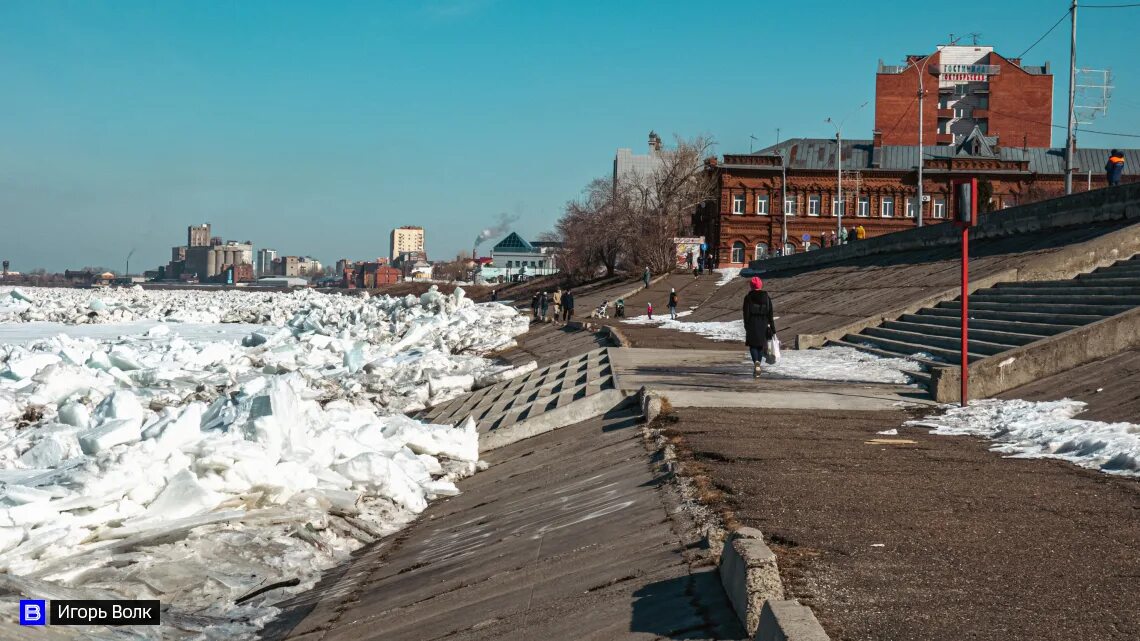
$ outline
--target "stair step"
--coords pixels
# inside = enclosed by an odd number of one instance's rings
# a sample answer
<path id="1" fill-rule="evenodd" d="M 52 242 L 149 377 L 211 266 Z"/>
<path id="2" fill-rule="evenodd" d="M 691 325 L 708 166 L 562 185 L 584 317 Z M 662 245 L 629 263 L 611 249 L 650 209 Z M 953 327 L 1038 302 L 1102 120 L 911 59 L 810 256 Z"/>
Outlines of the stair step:
<path id="1" fill-rule="evenodd" d="M 1076 296 L 1056 295 L 1046 292 L 1034 293 L 1026 295 L 997 293 L 986 293 L 976 292 L 970 295 L 971 301 L 1019 304 L 1056 304 L 1067 305 L 1071 304 L 1094 305 L 1140 306 L 1140 295 L 1109 296 L 1101 295 L 1086 295 Z"/>
<path id="2" fill-rule="evenodd" d="M 971 306 L 969 314 L 971 320 L 985 320 L 1005 322 L 1023 322 L 1043 325 L 1058 324 L 1075 327 L 1086 325 L 1107 318 L 1108 314 L 1091 314 L 1043 313 L 1038 312 L 989 310 L 981 309 Z M 959 319 L 961 314 L 959 301 L 946 301 L 951 304 L 945 307 L 926 308 L 918 312 L 923 315 L 933 315 Z"/>
<path id="3" fill-rule="evenodd" d="M 1075 279 L 1059 280 L 1029 281 L 1015 281 L 998 283 L 994 285 L 993 289 L 1002 290 L 1009 288 L 1029 287 L 1051 289 L 1061 289 L 1079 287 L 1084 292 L 1085 288 L 1096 287 L 1133 287 L 1140 286 L 1140 276 L 1131 278 L 1127 277 L 1115 277 L 1091 278 L 1094 274 L 1080 274 Z"/>
<path id="4" fill-rule="evenodd" d="M 1126 312 L 1136 307 L 1131 305 L 1094 305 L 1068 304 L 1016 303 L 970 300 L 970 310 L 1021 313 L 1056 314 L 1068 314 L 1106 317 Z M 938 308 L 959 310 L 961 305 L 960 301 L 943 301 L 938 304 Z"/>
<path id="5" fill-rule="evenodd" d="M 1135 287 L 1102 285 L 1095 281 L 1083 281 L 1088 284 L 1082 285 L 1073 281 L 1064 281 L 1069 285 L 1065 287 L 1035 283 L 1018 283 L 1011 286 L 1000 284 L 993 289 L 980 290 L 970 295 L 982 294 L 1070 296 L 1078 297 L 1093 296 L 1140 296 L 1140 279 Z"/>
<path id="6" fill-rule="evenodd" d="M 1043 339 L 1041 335 L 1029 334 L 1007 331 L 995 331 L 979 327 L 971 321 L 968 325 L 970 341 L 977 340 L 1013 347 L 1023 345 Z M 936 323 L 913 322 L 904 320 L 886 322 L 881 326 L 890 329 L 918 334 L 926 334 L 947 337 L 960 337 L 960 320 L 952 326 Z"/>
<path id="7" fill-rule="evenodd" d="M 968 322 L 971 331 L 984 330 L 1032 335 L 1038 338 L 1050 336 L 1070 330 L 1078 326 L 1074 324 L 1061 324 L 1018 321 L 991 320 L 972 318 Z M 960 323 L 960 314 L 952 315 L 940 315 L 923 313 L 927 310 L 923 310 L 916 314 L 908 314 L 900 317 L 899 322 L 913 323 L 927 325 L 937 325 L 958 330 Z"/>
<path id="8" fill-rule="evenodd" d="M 924 333 L 898 330 L 880 326 L 865 328 L 859 335 L 877 337 L 920 346 L 934 347 L 959 352 L 961 342 L 959 336 L 946 336 Z M 970 350 L 979 354 L 990 356 L 1018 347 L 1018 344 L 1000 344 L 970 337 Z"/>
<path id="9" fill-rule="evenodd" d="M 950 364 L 960 362 L 960 352 L 943 348 L 917 344 L 862 334 L 848 334 L 842 338 L 845 342 L 857 344 L 869 344 L 880 349 L 902 356 L 910 356 L 916 354 L 929 354 Z M 971 362 L 984 358 L 985 354 L 970 353 L 969 357 Z"/>

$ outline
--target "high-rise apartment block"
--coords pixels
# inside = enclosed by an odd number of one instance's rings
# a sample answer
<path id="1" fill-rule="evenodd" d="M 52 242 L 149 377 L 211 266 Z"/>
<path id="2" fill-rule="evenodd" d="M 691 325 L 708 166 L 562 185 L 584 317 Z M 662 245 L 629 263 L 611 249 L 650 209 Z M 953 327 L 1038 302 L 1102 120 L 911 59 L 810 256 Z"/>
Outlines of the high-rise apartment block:
<path id="1" fill-rule="evenodd" d="M 403 226 L 392 230 L 390 240 L 390 258 L 394 260 L 402 253 L 411 252 L 424 252 L 424 231 L 422 227 L 416 226 Z"/>

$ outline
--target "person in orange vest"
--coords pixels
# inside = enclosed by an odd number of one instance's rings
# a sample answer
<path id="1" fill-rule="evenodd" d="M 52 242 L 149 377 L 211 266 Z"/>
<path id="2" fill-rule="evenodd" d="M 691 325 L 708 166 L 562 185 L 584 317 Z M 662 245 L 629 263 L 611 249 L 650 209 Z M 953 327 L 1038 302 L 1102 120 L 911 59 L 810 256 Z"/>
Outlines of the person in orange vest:
<path id="1" fill-rule="evenodd" d="M 1105 167 L 1107 181 L 1109 186 L 1116 186 L 1120 184 L 1122 175 L 1125 165 L 1125 161 L 1123 153 L 1117 149 L 1113 149 Z"/>
<path id="2" fill-rule="evenodd" d="M 858 225 L 856 229 L 856 240 L 864 240 L 866 237 L 866 230 L 862 225 Z"/>

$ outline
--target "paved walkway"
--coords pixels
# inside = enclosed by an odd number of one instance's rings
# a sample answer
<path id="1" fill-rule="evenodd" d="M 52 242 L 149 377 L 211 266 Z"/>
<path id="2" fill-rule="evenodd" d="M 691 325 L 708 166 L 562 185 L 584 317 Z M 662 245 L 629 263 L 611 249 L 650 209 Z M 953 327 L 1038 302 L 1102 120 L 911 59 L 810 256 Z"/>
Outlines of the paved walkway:
<path id="1" fill-rule="evenodd" d="M 680 437 L 683 462 L 722 492 L 718 507 L 743 525 L 759 528 L 777 555 L 787 594 L 811 607 L 832 639 L 856 641 L 985 641 L 1090 639 L 1120 641 L 1140 640 L 1140 609 L 1135 605 L 1136 581 L 1140 571 L 1140 481 L 1085 470 L 1057 460 L 1005 459 L 976 438 L 935 436 L 922 429 L 902 428 L 896 436 L 879 432 L 899 428 L 909 415 L 904 412 L 744 410 L 681 409 L 669 428 Z"/>
<path id="2" fill-rule="evenodd" d="M 670 517 L 671 501 L 651 469 L 641 432 L 632 413 L 619 413 L 561 429 L 488 453 L 489 469 L 461 482 L 462 495 L 433 504 L 417 522 L 329 575 L 318 588 L 288 604 L 280 618 L 265 631 L 264 639 L 308 641 L 397 641 L 501 639 L 741 639 L 745 636 L 719 585 L 715 571 L 690 567 L 698 546 Z"/>

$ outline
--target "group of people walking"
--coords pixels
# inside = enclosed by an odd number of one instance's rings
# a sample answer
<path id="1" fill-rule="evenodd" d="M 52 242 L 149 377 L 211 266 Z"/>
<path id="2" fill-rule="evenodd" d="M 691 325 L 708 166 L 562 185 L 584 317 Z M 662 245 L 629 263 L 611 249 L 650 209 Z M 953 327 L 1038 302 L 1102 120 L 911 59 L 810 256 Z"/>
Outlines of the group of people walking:
<path id="1" fill-rule="evenodd" d="M 574 295 L 570 289 L 558 289 L 552 292 L 536 292 L 532 298 L 532 319 L 537 322 L 567 322 L 573 317 L 574 309 Z"/>

